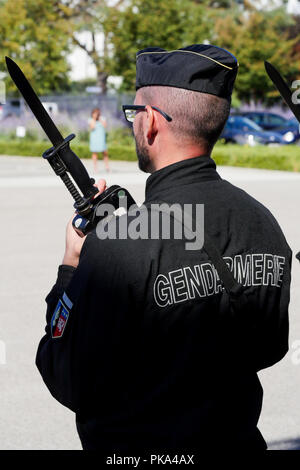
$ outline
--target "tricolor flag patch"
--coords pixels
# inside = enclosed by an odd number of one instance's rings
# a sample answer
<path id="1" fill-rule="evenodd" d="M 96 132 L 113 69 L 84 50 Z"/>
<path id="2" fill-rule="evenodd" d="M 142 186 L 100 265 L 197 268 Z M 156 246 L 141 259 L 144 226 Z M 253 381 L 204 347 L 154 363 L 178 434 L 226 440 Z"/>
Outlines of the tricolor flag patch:
<path id="1" fill-rule="evenodd" d="M 59 338 L 63 335 L 68 319 L 70 311 L 73 305 L 72 303 L 65 293 L 64 294 L 61 301 L 61 298 L 59 300 L 51 320 L 51 330 L 52 338 Z"/>

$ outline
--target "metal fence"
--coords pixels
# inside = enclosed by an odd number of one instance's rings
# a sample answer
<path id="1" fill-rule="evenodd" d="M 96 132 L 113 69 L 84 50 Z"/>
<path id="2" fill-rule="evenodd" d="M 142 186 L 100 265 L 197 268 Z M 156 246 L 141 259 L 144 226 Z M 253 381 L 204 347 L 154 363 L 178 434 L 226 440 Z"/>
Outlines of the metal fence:
<path id="1" fill-rule="evenodd" d="M 128 104 L 133 103 L 134 95 L 126 94 L 105 95 L 99 94 L 95 94 L 73 95 L 65 94 L 63 95 L 53 95 L 41 96 L 40 98 L 52 116 L 55 122 L 64 133 L 71 132 L 78 134 L 86 140 L 84 133 L 88 131 L 88 120 L 91 115 L 92 108 L 100 107 L 103 116 L 106 118 L 108 131 L 117 128 L 127 126 L 122 111 L 122 104 Z M 42 138 L 43 134 L 31 112 L 25 103 L 23 99 L 11 98 L 7 97 L 7 101 L 2 107 L 0 118 L 0 134 L 15 133 L 17 126 L 24 126 L 31 135 L 38 135 Z M 264 111 L 273 112 L 287 118 L 293 117 L 288 107 L 277 105 L 270 108 L 266 108 L 263 103 L 253 103 L 249 104 L 243 103 L 239 110 L 242 111 Z"/>
<path id="2" fill-rule="evenodd" d="M 75 121 L 81 121 L 86 123 L 91 114 L 92 109 L 96 107 L 100 107 L 102 115 L 106 118 L 108 125 L 108 129 L 125 126 L 125 122 L 122 111 L 122 104 L 128 104 L 133 103 L 134 95 L 123 94 L 117 95 L 70 95 L 66 94 L 64 95 L 54 95 L 40 96 L 40 99 L 53 116 L 54 120 L 70 122 Z M 1 126 L 3 129 L 10 126 L 10 121 L 18 118 L 21 124 L 30 121 L 32 114 L 28 107 L 22 98 L 18 99 L 15 98 L 11 99 L 8 97 L 6 104 L 3 104 Z"/>
<path id="3" fill-rule="evenodd" d="M 121 105 L 132 101 L 133 97 L 130 95 L 97 95 L 52 95 L 42 96 L 41 101 L 46 103 L 49 102 L 53 102 L 57 103 L 59 111 L 71 114 L 78 113 L 84 111 L 88 111 L 98 106 L 104 113 L 108 113 L 116 117 L 121 117 Z"/>

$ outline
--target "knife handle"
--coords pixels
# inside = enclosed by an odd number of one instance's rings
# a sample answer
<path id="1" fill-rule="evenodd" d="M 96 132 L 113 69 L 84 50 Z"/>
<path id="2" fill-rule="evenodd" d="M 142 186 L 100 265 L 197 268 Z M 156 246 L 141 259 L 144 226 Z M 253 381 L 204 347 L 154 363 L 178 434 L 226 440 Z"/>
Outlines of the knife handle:
<path id="1" fill-rule="evenodd" d="M 107 189 L 92 201 L 93 207 L 87 215 L 82 214 L 77 209 L 77 214 L 74 218 L 72 222 L 73 227 L 79 236 L 82 237 L 86 235 L 94 229 L 100 221 L 104 218 L 110 214 L 103 215 L 99 215 L 98 208 L 103 204 L 108 204 L 112 206 L 112 213 L 121 207 L 128 210 L 132 205 L 136 205 L 136 203 L 129 192 L 124 188 L 117 185 L 113 185 Z M 126 197 L 126 209 L 124 206 L 123 201 L 125 202 Z M 77 204 L 74 204 L 75 209 Z"/>
<path id="2" fill-rule="evenodd" d="M 94 187 L 95 180 L 89 177 L 87 170 L 79 158 L 71 149 L 69 143 L 75 136 L 75 134 L 70 134 L 58 145 L 47 150 L 43 154 L 43 158 L 47 159 L 58 176 L 62 176 L 60 172 L 69 172 L 80 190 L 83 192 L 83 199 L 91 199 L 97 192 L 97 188 Z M 55 160 L 60 162 L 57 166 Z"/>
<path id="3" fill-rule="evenodd" d="M 90 198 L 94 196 L 98 191 L 94 186 L 95 180 L 89 177 L 89 175 L 85 167 L 77 155 L 73 152 L 68 144 L 59 151 L 59 155 L 65 164 L 69 172 L 77 185 L 83 194 L 84 198 Z"/>

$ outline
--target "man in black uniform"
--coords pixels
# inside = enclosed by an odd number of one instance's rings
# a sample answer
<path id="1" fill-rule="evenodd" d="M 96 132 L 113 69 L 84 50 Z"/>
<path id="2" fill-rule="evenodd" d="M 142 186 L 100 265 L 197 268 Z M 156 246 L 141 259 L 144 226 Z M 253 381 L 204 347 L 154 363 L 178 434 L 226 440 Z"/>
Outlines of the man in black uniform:
<path id="1" fill-rule="evenodd" d="M 237 59 L 224 49 L 209 45 L 195 45 L 169 52 L 158 48 L 145 49 L 137 54 L 136 105 L 124 107 L 126 117 L 132 122 L 140 168 L 151 174 L 147 180 L 145 204 L 151 227 L 154 204 L 204 205 L 204 246 L 187 249 L 186 240 L 171 234 L 168 240 L 161 236 L 143 237 L 102 237 L 99 231 L 91 232 L 83 243 L 69 224 L 65 257 L 58 271 L 58 280 L 46 299 L 48 305 L 46 334 L 41 340 L 37 354 L 37 365 L 49 390 L 58 401 L 75 412 L 77 427 L 84 449 L 98 449 L 105 454 L 144 455 L 150 452 L 171 453 L 204 451 L 209 448 L 244 449 L 266 449 L 266 444 L 257 427 L 262 405 L 262 389 L 256 372 L 279 361 L 288 351 L 288 312 L 290 281 L 291 251 L 278 224 L 268 209 L 240 189 L 221 179 L 210 155 L 228 117 L 232 90 L 238 67 Z M 107 226 L 126 221 L 127 229 L 137 216 L 132 214 L 107 220 Z M 104 189 L 103 181 L 97 187 Z"/>

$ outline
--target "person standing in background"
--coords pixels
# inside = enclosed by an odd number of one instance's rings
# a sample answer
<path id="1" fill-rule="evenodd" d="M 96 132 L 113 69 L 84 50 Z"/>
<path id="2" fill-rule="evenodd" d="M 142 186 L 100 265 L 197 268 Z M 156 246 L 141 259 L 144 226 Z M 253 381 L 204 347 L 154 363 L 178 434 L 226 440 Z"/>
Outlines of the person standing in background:
<path id="1" fill-rule="evenodd" d="M 101 112 L 99 108 L 95 108 L 92 110 L 91 117 L 89 120 L 90 140 L 89 139 L 90 150 L 92 153 L 92 157 L 94 168 L 95 173 L 99 172 L 98 171 L 98 153 L 102 153 L 106 170 L 109 171 L 109 164 L 108 153 L 106 143 L 106 134 L 105 130 L 107 126 L 105 118 L 101 116 Z"/>

